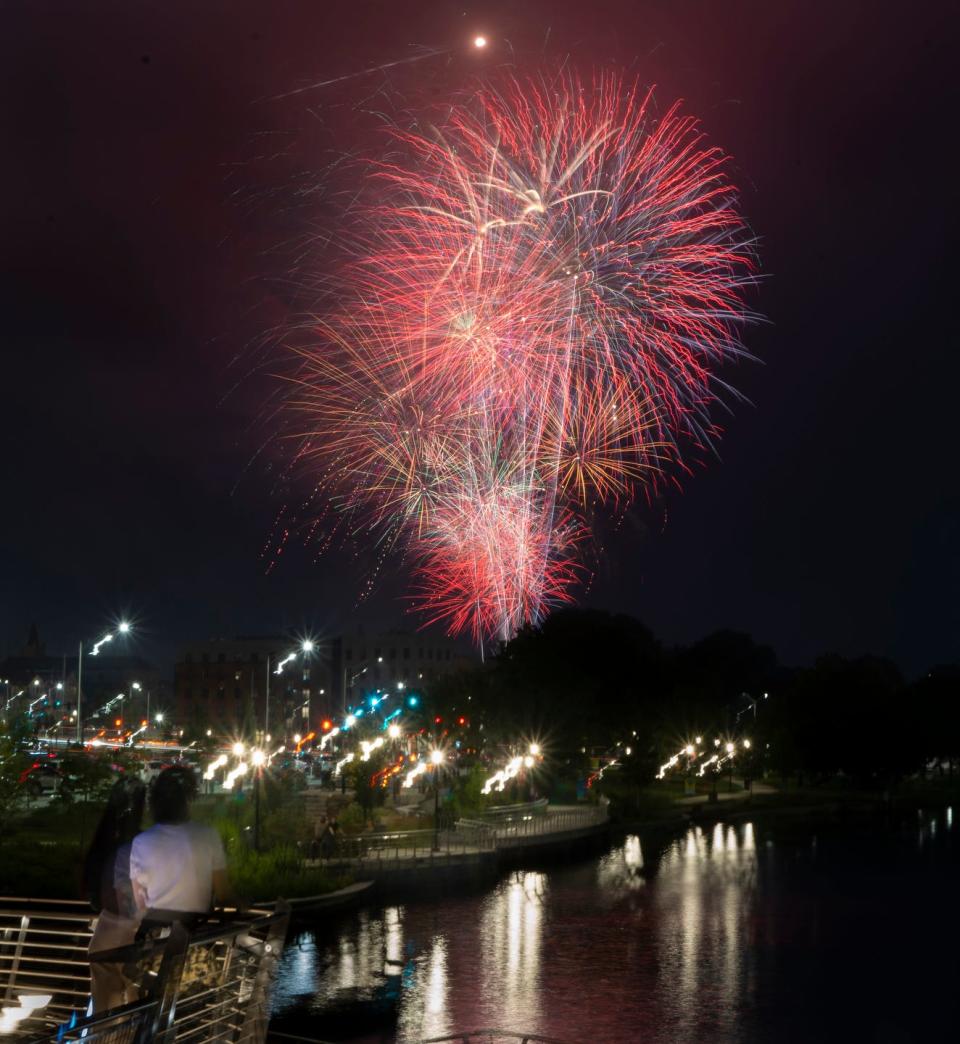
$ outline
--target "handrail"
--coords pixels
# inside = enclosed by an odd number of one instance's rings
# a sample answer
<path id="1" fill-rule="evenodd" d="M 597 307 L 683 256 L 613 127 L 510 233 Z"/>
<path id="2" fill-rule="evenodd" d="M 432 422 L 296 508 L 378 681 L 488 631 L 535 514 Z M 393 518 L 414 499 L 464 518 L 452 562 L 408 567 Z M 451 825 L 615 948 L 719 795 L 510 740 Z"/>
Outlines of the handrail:
<path id="1" fill-rule="evenodd" d="M 573 1044 L 550 1037 L 545 1037 L 537 1034 L 495 1029 L 480 1029 L 446 1036 L 422 1039 L 416 1044 L 465 1044 L 498 1044 L 502 1042 L 514 1041 L 523 1044 Z"/>
<path id="2" fill-rule="evenodd" d="M 176 1011 L 176 1042 L 236 1041 L 251 1044 L 265 1040 L 270 989 L 289 921 L 289 906 L 279 903 L 276 912 L 233 917 L 203 926 L 189 936 L 180 925 L 174 925 L 165 939 L 152 939 L 96 955 L 94 960 L 124 964 L 124 975 L 139 985 L 142 999 L 135 1004 L 85 1019 L 89 995 L 90 944 L 92 915 L 82 902 L 66 901 L 39 911 L 27 900 L 4 899 L 8 907 L 0 909 L 0 996 L 5 1007 L 22 1010 L 15 1038 L 41 1042 L 63 1041 L 108 1042 L 119 1044 L 172 1044 L 173 1015 Z M 32 1007 L 29 1000 L 42 996 L 47 1000 Z"/>
<path id="3" fill-rule="evenodd" d="M 334 850 L 323 860 L 307 860 L 305 865 L 350 866 L 360 869 L 383 869 L 385 864 L 392 864 L 396 868 L 402 865 L 416 865 L 422 861 L 448 860 L 493 851 L 499 847 L 514 848 L 524 839 L 584 829 L 607 822 L 608 810 L 604 805 L 578 806 L 541 809 L 540 803 L 536 803 L 537 810 L 493 821 L 468 818 L 457 819 L 452 828 L 437 831 L 425 829 L 341 836 L 336 840 Z"/>
<path id="4" fill-rule="evenodd" d="M 499 806 L 492 806 L 480 815 L 493 819 L 525 813 L 538 814 L 547 813 L 549 802 L 547 798 L 541 798 L 533 801 Z"/>

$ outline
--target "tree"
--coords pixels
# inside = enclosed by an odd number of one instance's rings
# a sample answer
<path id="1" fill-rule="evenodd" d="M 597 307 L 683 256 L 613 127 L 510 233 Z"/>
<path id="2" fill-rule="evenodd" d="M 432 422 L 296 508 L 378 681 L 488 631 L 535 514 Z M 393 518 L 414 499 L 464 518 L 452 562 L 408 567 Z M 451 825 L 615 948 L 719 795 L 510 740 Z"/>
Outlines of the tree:
<path id="1" fill-rule="evenodd" d="M 23 774 L 29 767 L 30 761 L 23 749 L 24 744 L 30 733 L 29 721 L 22 714 L 8 721 L 6 734 L 0 735 L 0 841 L 9 834 L 10 822 L 19 810 L 27 794 L 26 788 L 20 781 Z"/>

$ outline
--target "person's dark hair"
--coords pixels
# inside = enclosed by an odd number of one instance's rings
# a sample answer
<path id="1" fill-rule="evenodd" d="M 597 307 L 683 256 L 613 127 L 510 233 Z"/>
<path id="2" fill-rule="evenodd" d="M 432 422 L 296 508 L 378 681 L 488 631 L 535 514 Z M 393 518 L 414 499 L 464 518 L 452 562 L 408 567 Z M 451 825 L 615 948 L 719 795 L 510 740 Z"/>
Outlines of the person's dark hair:
<path id="1" fill-rule="evenodd" d="M 96 829 L 84 861 L 82 878 L 84 893 L 97 911 L 105 904 L 110 905 L 109 895 L 112 891 L 113 863 L 118 848 L 132 840 L 140 830 L 144 809 L 146 789 L 141 781 L 132 777 L 123 777 L 115 782 L 109 794 L 106 807 Z"/>
<path id="2" fill-rule="evenodd" d="M 194 772 L 186 766 L 176 765 L 164 769 L 151 784 L 149 797 L 151 812 L 156 823 L 179 823 L 189 820 L 189 804 L 197 794 L 198 786 Z"/>

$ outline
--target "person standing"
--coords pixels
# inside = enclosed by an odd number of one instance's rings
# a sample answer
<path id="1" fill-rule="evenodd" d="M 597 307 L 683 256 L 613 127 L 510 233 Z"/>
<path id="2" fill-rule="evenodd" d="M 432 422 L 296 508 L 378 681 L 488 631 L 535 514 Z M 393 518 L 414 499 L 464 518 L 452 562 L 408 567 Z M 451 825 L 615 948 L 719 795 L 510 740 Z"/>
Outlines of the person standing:
<path id="1" fill-rule="evenodd" d="M 133 777 L 118 780 L 114 785 L 84 861 L 83 874 L 84 890 L 98 916 L 88 951 L 91 965 L 91 990 L 95 1014 L 132 1002 L 138 998 L 137 988 L 123 973 L 123 962 L 96 960 L 96 954 L 131 945 L 135 940 L 140 922 L 140 913 L 134 898 L 129 869 L 132 843 L 141 827 L 145 801 L 145 785 Z"/>
<path id="2" fill-rule="evenodd" d="M 149 803 L 155 824 L 134 839 L 130 856 L 130 876 L 137 905 L 143 914 L 142 930 L 179 921 L 189 926 L 211 911 L 214 902 L 223 903 L 230 896 L 224 849 L 218 833 L 211 827 L 190 821 L 190 803 L 197 794 L 197 780 L 192 770 L 184 766 L 173 766 L 162 771 L 150 788 Z"/>

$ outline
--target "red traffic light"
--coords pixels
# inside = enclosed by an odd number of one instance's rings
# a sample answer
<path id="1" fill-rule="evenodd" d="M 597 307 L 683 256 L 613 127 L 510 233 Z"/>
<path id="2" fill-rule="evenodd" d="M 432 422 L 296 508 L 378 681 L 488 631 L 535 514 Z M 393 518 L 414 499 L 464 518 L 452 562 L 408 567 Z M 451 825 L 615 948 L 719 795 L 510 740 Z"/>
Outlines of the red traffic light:
<path id="1" fill-rule="evenodd" d="M 438 715 L 434 718 L 435 724 L 439 724 L 442 723 L 442 717 Z"/>
<path id="2" fill-rule="evenodd" d="M 322 731 L 326 732 L 330 731 L 333 727 L 332 721 L 328 719 L 324 719 L 321 723 L 321 727 Z"/>
<path id="3" fill-rule="evenodd" d="M 467 724 L 467 720 L 464 716 L 460 716 L 458 720 L 458 724 L 461 726 L 465 726 Z"/>

